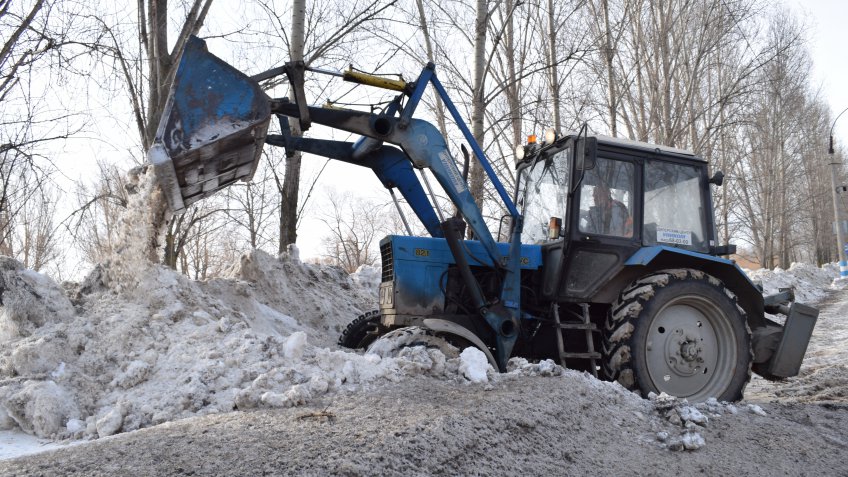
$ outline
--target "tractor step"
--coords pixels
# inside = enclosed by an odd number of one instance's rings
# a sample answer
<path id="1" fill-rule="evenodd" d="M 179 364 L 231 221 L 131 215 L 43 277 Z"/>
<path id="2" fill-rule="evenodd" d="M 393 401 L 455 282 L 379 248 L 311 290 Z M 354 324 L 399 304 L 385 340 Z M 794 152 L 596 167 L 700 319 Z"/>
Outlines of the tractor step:
<path id="1" fill-rule="evenodd" d="M 594 350 L 594 343 L 593 332 L 598 331 L 597 326 L 590 321 L 589 306 L 587 303 L 581 303 L 582 312 L 580 316 L 583 322 L 561 322 L 559 314 L 559 305 L 553 302 L 552 309 L 555 325 L 558 330 L 556 334 L 559 358 L 560 363 L 563 367 L 567 367 L 566 363 L 567 359 L 585 359 L 589 360 L 590 369 L 594 377 L 598 377 L 597 370 L 597 361 L 602 358 L 601 354 Z M 587 352 L 566 352 L 564 348 L 563 330 L 581 330 L 585 331 Z"/>
<path id="2" fill-rule="evenodd" d="M 598 330 L 597 326 L 593 323 L 579 323 L 565 322 L 559 324 L 559 328 L 565 330 L 585 330 L 596 331 Z"/>

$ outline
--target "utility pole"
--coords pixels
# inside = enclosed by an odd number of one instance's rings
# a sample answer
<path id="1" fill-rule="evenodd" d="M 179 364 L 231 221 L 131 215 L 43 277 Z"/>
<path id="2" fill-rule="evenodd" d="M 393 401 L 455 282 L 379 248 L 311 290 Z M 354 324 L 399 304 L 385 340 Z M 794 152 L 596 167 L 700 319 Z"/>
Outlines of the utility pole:
<path id="1" fill-rule="evenodd" d="M 837 191 L 837 181 L 838 167 L 842 165 L 840 160 L 838 163 L 834 158 L 833 135 L 833 130 L 837 121 L 848 109 L 847 107 L 835 118 L 830 131 L 830 139 L 828 152 L 831 158 L 830 164 L 831 168 L 832 193 L 834 209 L 834 216 L 837 239 L 837 248 L 839 259 L 840 277 L 848 277 L 848 261 L 846 261 L 846 253 L 844 249 L 845 243 L 843 239 L 842 225 L 840 218 Z"/>

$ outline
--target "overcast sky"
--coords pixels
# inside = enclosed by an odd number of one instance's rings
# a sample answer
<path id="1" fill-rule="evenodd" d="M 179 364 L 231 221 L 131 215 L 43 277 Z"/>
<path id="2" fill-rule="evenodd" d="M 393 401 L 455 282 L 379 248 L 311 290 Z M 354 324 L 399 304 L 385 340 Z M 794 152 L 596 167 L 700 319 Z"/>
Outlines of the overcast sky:
<path id="1" fill-rule="evenodd" d="M 810 41 L 809 48 L 814 64 L 813 85 L 820 85 L 825 98 L 835 116 L 848 107 L 848 3 L 844 0 L 792 0 L 788 5 L 797 11 L 808 24 Z M 835 124 L 834 132 L 835 140 L 844 145 L 848 145 L 848 111 Z M 821 138 L 822 147 L 827 147 L 827 138 Z"/>

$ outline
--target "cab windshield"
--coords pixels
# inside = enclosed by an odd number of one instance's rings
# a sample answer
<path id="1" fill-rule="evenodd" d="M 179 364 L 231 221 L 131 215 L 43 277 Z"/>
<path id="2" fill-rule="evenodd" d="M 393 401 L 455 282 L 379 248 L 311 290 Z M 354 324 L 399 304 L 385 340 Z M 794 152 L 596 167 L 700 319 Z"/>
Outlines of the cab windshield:
<path id="1" fill-rule="evenodd" d="M 567 147 L 555 153 L 546 160 L 539 160 L 534 165 L 523 170 L 520 179 L 519 206 L 523 212 L 524 218 L 524 224 L 521 237 L 523 243 L 538 243 L 559 237 L 561 231 L 556 229 L 554 238 L 549 235 L 549 226 L 552 218 L 558 219 L 561 223 L 566 211 L 568 193 L 570 148 Z"/>

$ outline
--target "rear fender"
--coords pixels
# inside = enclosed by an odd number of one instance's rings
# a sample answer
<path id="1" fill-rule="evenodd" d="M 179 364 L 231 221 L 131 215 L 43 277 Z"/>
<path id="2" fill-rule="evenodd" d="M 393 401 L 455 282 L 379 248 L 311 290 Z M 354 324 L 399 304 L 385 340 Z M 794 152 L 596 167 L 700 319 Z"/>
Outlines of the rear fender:
<path id="1" fill-rule="evenodd" d="M 640 277 L 659 270 L 679 268 L 689 268 L 702 271 L 722 281 L 726 287 L 736 295 L 738 303 L 745 311 L 748 317 L 748 324 L 752 329 L 764 326 L 764 299 L 761 291 L 748 277 L 746 273 L 734 262 L 727 259 L 681 249 L 663 246 L 641 248 L 628 259 L 619 275 L 600 291 L 599 295 L 605 292 L 609 295 L 614 295 L 612 301 L 625 286 Z"/>

